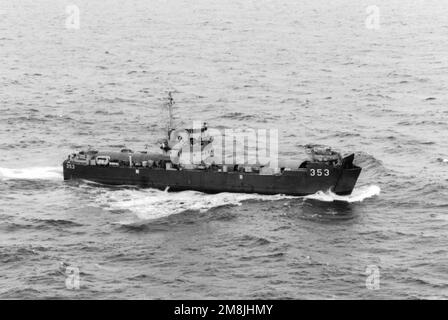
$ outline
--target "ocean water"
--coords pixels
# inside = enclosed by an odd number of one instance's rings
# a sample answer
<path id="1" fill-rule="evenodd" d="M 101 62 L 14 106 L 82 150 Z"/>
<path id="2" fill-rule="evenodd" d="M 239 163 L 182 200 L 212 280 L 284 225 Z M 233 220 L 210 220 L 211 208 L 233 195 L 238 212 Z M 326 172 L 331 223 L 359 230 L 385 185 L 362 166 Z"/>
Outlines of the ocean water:
<path id="1" fill-rule="evenodd" d="M 448 298 L 448 46 L 448 3 L 444 1 L 375 1 L 380 19 L 376 28 L 367 25 L 371 1 L 342 1 L 244 0 L 58 1 L 1 1 L 0 11 L 0 299 L 84 298 L 89 299 L 267 298 L 314 299 L 411 299 Z M 68 154 L 89 146 L 105 149 L 157 147 L 156 142 L 164 133 L 165 117 L 160 106 L 168 90 L 174 90 L 177 117 L 187 123 L 198 119 L 218 128 L 271 128 L 280 130 L 280 156 L 293 159 L 302 146 L 309 143 L 327 144 L 356 155 L 356 163 L 364 168 L 353 194 L 342 198 L 324 190 L 308 197 L 267 196 L 226 193 L 211 196 L 193 191 L 174 193 L 125 187 L 113 188 L 86 182 L 63 182 L 61 164 Z M 79 7 L 79 29 L 66 28 L 67 5 Z"/>

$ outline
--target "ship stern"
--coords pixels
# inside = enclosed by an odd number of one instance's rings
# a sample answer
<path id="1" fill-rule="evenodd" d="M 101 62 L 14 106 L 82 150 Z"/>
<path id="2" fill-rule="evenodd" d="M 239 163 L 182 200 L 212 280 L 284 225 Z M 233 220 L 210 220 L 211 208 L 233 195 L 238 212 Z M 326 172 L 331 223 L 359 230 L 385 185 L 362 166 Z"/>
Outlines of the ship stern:
<path id="1" fill-rule="evenodd" d="M 65 159 L 67 160 L 63 161 L 63 165 L 62 163 L 63 169 L 63 179 L 65 180 L 69 180 L 71 179 L 71 175 L 70 174 L 68 171 L 68 166 L 69 160 Z"/>

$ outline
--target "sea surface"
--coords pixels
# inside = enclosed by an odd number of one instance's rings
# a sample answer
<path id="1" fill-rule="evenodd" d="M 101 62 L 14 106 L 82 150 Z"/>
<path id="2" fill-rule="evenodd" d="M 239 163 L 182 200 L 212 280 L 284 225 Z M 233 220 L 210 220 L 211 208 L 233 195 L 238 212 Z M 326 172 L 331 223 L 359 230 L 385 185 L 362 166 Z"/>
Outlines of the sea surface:
<path id="1" fill-rule="evenodd" d="M 316 299 L 448 299 L 448 1 L 362 1 L 176 0 L 120 1 L 80 0 L 62 1 L 0 0 L 0 299 L 84 298 L 89 299 Z M 175 193 L 126 187 L 112 188 L 83 181 L 63 182 L 61 164 L 68 154 L 90 146 L 101 149 L 157 149 L 157 140 L 165 134 L 166 117 L 161 106 L 168 91 L 174 91 L 176 117 L 186 123 L 199 120 L 219 128 L 279 129 L 280 157 L 296 159 L 300 149 L 308 143 L 325 144 L 356 155 L 356 163 L 364 168 L 352 196 L 339 197 L 326 190 L 308 197 L 269 196 L 224 193 L 213 196 L 191 191 Z M 79 8 L 79 29 L 73 28 L 73 8 Z M 365 23 L 374 12 L 380 14 L 378 24 Z"/>

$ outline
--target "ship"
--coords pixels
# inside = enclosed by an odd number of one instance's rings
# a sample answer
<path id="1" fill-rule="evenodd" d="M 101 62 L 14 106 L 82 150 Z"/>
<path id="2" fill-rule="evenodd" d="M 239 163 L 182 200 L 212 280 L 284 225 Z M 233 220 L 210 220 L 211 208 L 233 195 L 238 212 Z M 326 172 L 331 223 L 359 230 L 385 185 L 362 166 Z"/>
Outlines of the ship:
<path id="1" fill-rule="evenodd" d="M 169 191 L 179 191 L 192 190 L 207 193 L 231 192 L 236 193 L 253 193 L 271 195 L 280 194 L 296 196 L 303 196 L 313 194 L 319 191 L 331 191 L 338 195 L 351 195 L 362 169 L 354 164 L 354 152 L 344 156 L 330 147 L 319 145 L 304 145 L 304 158 L 282 160 L 269 158 L 269 161 L 243 161 L 233 153 L 230 160 L 223 157 L 216 157 L 215 135 L 211 135 L 207 123 L 191 128 L 174 128 L 172 121 L 173 117 L 172 112 L 174 101 L 170 91 L 168 99 L 169 121 L 166 137 L 158 141 L 160 152 L 136 151 L 126 148 L 116 151 L 89 149 L 69 154 L 63 162 L 63 180 L 86 180 L 106 185 L 125 186 L 134 186 L 144 188 L 152 188 Z"/>

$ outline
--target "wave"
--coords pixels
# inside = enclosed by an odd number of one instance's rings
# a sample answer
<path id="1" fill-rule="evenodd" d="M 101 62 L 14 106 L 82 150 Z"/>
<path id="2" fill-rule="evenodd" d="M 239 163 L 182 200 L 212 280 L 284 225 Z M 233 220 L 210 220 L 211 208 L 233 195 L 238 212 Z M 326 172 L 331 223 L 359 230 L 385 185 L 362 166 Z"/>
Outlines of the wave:
<path id="1" fill-rule="evenodd" d="M 346 196 L 341 196 L 336 194 L 331 191 L 325 191 L 327 192 L 319 191 L 312 195 L 305 196 L 304 199 L 310 199 L 322 201 L 327 202 L 340 201 L 352 203 L 353 202 L 361 202 L 366 199 L 375 196 L 379 195 L 381 190 L 379 186 L 373 185 L 365 186 L 355 188 L 351 194 Z"/>
<path id="2" fill-rule="evenodd" d="M 169 192 L 151 189 L 138 190 L 127 189 L 123 190 L 108 190 L 97 198 L 97 201 L 110 211 L 125 210 L 130 211 L 136 215 L 139 219 L 145 220 L 149 220 L 161 218 L 188 211 L 194 211 L 205 212 L 214 208 L 230 205 L 241 205 L 243 201 L 251 200 L 270 201 L 295 198 L 297 197 L 282 195 L 266 195 L 254 194 L 232 193 L 206 194 L 195 191 Z M 124 221 L 120 224 L 128 224 L 134 222 L 128 221 Z"/>
<path id="3" fill-rule="evenodd" d="M 16 169 L 6 168 L 0 167 L 0 180 L 58 180 L 62 179 L 62 167 L 33 167 Z"/>

